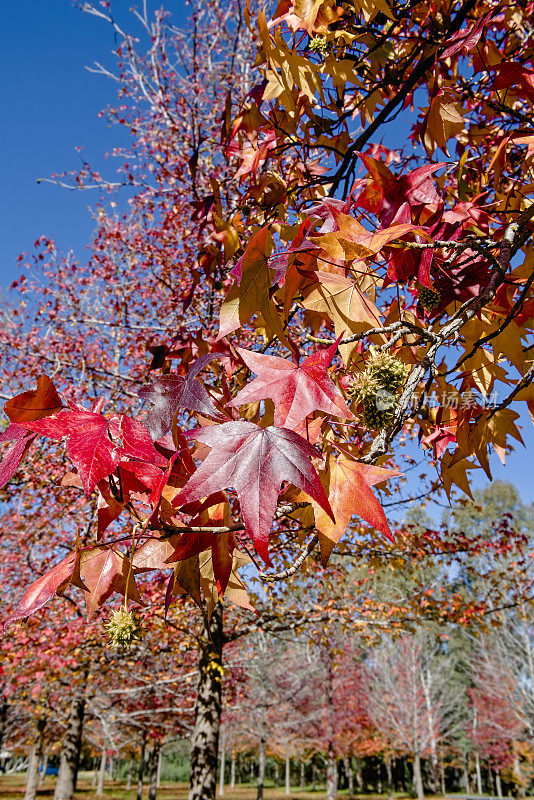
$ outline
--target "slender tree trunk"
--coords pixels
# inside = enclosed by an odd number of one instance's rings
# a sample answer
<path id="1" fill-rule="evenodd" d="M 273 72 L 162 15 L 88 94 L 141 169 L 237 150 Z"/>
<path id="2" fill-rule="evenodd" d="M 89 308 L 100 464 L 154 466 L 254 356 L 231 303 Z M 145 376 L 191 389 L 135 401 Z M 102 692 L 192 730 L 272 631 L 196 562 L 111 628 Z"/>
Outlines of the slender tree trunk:
<path id="1" fill-rule="evenodd" d="M 127 774 L 126 785 L 126 789 L 128 792 L 131 788 L 132 781 L 133 765 L 133 759 L 130 759 L 129 762 Z"/>
<path id="2" fill-rule="evenodd" d="M 326 780 L 326 800 L 335 800 L 337 793 L 337 762 L 331 743 L 329 747 L 327 759 Z"/>
<path id="3" fill-rule="evenodd" d="M 475 752 L 475 767 L 477 786 L 477 791 L 478 795 L 482 795 L 482 782 L 479 753 Z"/>
<path id="4" fill-rule="evenodd" d="M 290 755 L 289 744 L 286 745 L 285 760 L 285 792 L 286 796 L 290 796 Z"/>
<path id="5" fill-rule="evenodd" d="M 28 764 L 26 776 L 26 782 L 24 800 L 35 800 L 39 779 L 39 770 L 44 744 L 44 737 L 46 721 L 40 717 L 37 721 L 36 732 L 36 739 L 31 749 Z"/>
<path id="6" fill-rule="evenodd" d="M 258 775 L 257 788 L 257 800 L 263 800 L 264 792 L 265 773 L 266 751 L 265 724 L 265 720 L 262 714 L 262 733 L 259 745 Z"/>
<path id="7" fill-rule="evenodd" d="M 513 773 L 516 781 L 517 787 L 517 796 L 520 798 L 525 798 L 526 794 L 523 774 L 521 768 L 518 753 L 517 755 L 517 751 L 514 755 L 513 768 Z"/>
<path id="8" fill-rule="evenodd" d="M 500 771 L 496 771 L 495 774 L 495 780 L 497 796 L 500 800 L 502 799 L 502 789 L 501 782 Z"/>
<path id="9" fill-rule="evenodd" d="M 415 754 L 413 764 L 413 777 L 414 789 L 417 795 L 418 800 L 424 800 L 424 794 L 422 778 L 421 769 L 421 762 L 419 754 Z"/>
<path id="10" fill-rule="evenodd" d="M 393 779 L 392 770 L 391 755 L 388 750 L 385 755 L 385 762 L 387 777 L 387 788 L 388 800 L 392 800 L 393 788 Z"/>
<path id="11" fill-rule="evenodd" d="M 233 790 L 235 787 L 236 771 L 236 756 L 235 751 L 232 751 L 231 758 L 230 781 L 230 788 Z"/>
<path id="12" fill-rule="evenodd" d="M 356 782 L 357 787 L 360 792 L 363 790 L 363 779 L 361 767 L 361 763 L 359 758 L 356 758 L 355 772 Z"/>
<path id="13" fill-rule="evenodd" d="M 48 764 L 48 754 L 45 754 L 42 760 L 42 763 L 39 775 L 39 785 L 42 785 L 44 781 Z"/>
<path id="14" fill-rule="evenodd" d="M 443 758 L 443 754 L 441 752 L 439 761 L 440 777 L 440 782 L 441 793 L 444 797 L 446 792 L 445 770 Z"/>
<path id="15" fill-rule="evenodd" d="M 277 759 L 274 759 L 274 782 L 275 788 L 278 788 L 280 783 L 279 768 L 279 764 Z"/>
<path id="16" fill-rule="evenodd" d="M 104 743 L 101 754 L 100 765 L 98 775 L 97 787 L 96 792 L 96 797 L 99 798 L 103 797 L 104 791 L 104 785 L 107 756 L 106 743 Z"/>
<path id="17" fill-rule="evenodd" d="M 140 756 L 138 768 L 138 776 L 137 787 L 136 800 L 142 800 L 143 790 L 143 781 L 145 766 L 145 759 L 147 739 L 147 734 L 144 730 L 142 740 Z"/>
<path id="18" fill-rule="evenodd" d="M 73 698 L 70 705 L 69 718 L 61 752 L 59 771 L 54 794 L 54 800 L 72 800 L 76 786 L 82 740 L 85 705 L 85 695 L 81 693 Z M 83 676 L 84 688 L 85 689 L 85 676 Z"/>
<path id="19" fill-rule="evenodd" d="M 114 762 L 113 755 L 110 755 L 109 758 L 108 767 L 108 771 L 109 779 L 113 781 L 114 769 Z"/>
<path id="20" fill-rule="evenodd" d="M 219 796 L 224 798 L 225 769 L 225 758 L 226 754 L 225 745 L 225 738 L 224 733 L 221 735 L 220 748 L 220 762 L 219 785 Z"/>
<path id="21" fill-rule="evenodd" d="M 316 789 L 317 770 L 315 765 L 316 764 L 312 763 L 312 791 L 313 793 Z"/>
<path id="22" fill-rule="evenodd" d="M 250 764 L 250 773 L 249 777 L 250 783 L 250 787 L 252 788 L 254 784 L 254 761 L 251 757 Z"/>
<path id="23" fill-rule="evenodd" d="M 191 763 L 188 800 L 215 800 L 218 756 L 218 746 L 221 706 L 222 657 L 223 637 L 223 616 L 222 607 L 219 603 L 214 610 L 209 624 L 205 629 L 201 645 L 199 668 L 199 678 L 194 727 L 191 741 L 190 756 Z"/>
<path id="24" fill-rule="evenodd" d="M 463 775 L 464 781 L 464 787 L 467 794 L 471 794 L 469 775 L 469 760 L 466 754 L 464 761 Z"/>
<path id="25" fill-rule="evenodd" d="M 156 740 L 153 747 L 150 759 L 150 776 L 148 800 L 156 800 L 157 792 L 157 782 L 159 758 L 161 746 L 160 742 Z"/>
<path id="26" fill-rule="evenodd" d="M 163 751 L 160 746 L 160 748 L 158 757 L 157 774 L 157 788 L 159 789 L 161 785 L 162 766 L 163 760 Z"/>
<path id="27" fill-rule="evenodd" d="M 0 754 L 3 750 L 7 719 L 8 704 L 5 700 L 0 700 Z"/>
<path id="28" fill-rule="evenodd" d="M 303 793 L 305 786 L 305 761 L 301 759 L 300 766 L 300 780 L 299 791 Z"/>

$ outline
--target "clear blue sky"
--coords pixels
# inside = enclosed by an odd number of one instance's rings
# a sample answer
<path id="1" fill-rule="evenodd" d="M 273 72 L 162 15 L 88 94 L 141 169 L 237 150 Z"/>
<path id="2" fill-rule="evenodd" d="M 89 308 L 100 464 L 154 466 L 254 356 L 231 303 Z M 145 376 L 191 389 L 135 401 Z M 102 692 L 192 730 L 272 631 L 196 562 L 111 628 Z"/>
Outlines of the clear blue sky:
<path id="1" fill-rule="evenodd" d="M 85 68 L 96 60 L 113 67 L 114 36 L 111 26 L 96 18 L 83 13 L 69 0 L 18 0 L 2 3 L 0 42 L 1 105 L 0 148 L 0 174 L 2 178 L 4 199 L 0 220 L 0 285 L 10 284 L 17 274 L 15 259 L 20 252 L 30 249 L 37 236 L 45 234 L 55 237 L 61 249 L 83 250 L 92 229 L 91 217 L 85 208 L 97 198 L 89 192 L 68 192 L 48 184 L 37 185 L 37 179 L 77 167 L 79 158 L 74 146 L 82 145 L 88 161 L 111 173 L 113 165 L 105 160 L 106 152 L 125 139 L 125 133 L 97 118 L 98 112 L 114 99 L 115 86 L 113 81 L 89 73 Z M 112 0 L 112 9 L 116 18 L 130 30 L 136 31 L 136 22 L 130 11 L 136 0 Z M 177 23 L 184 12 L 182 0 L 168 0 L 167 7 L 174 12 Z M 149 7 L 156 7 L 156 0 L 149 0 Z"/>
<path id="2" fill-rule="evenodd" d="M 114 35 L 110 26 L 81 12 L 68 0 L 19 0 L 3 3 L 0 48 L 2 123 L 0 127 L 0 173 L 2 177 L 4 202 L 0 219 L 0 285 L 9 285 L 17 276 L 16 257 L 20 252 L 31 249 L 35 239 L 42 234 L 53 236 L 62 250 L 72 249 L 81 255 L 92 231 L 92 222 L 87 207 L 97 198 L 89 192 L 69 192 L 45 183 L 37 185 L 37 179 L 76 167 L 79 157 L 74 148 L 82 145 L 87 159 L 102 170 L 113 171 L 113 164 L 105 160 L 106 151 L 125 141 L 125 134 L 97 117 L 99 111 L 114 100 L 114 82 L 91 74 L 84 68 L 96 61 L 113 66 Z M 522 419 L 526 450 L 518 445 L 504 469 L 493 457 L 494 477 L 513 481 L 518 487 L 525 501 L 534 501 L 534 434 L 532 424 L 526 412 Z M 136 24 L 130 13 L 131 0 L 112 0 L 114 16 L 130 30 Z M 184 15 L 182 0 L 168 0 L 164 5 L 174 13 L 177 23 Z M 480 470 L 474 477 L 474 484 L 481 486 L 487 482 Z M 398 120 L 391 135 L 398 136 L 401 130 Z M 153 9 L 157 3 L 148 1 Z"/>

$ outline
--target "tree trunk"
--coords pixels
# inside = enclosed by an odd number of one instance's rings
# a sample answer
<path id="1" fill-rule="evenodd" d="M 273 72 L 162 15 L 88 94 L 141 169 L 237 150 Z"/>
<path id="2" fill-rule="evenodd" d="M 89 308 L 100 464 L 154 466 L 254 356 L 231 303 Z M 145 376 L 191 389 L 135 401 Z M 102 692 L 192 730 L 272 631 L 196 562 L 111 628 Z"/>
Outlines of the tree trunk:
<path id="1" fill-rule="evenodd" d="M 99 798 L 103 797 L 104 791 L 104 785 L 107 756 L 106 744 L 105 742 L 102 750 L 98 775 L 97 787 L 96 792 L 96 797 Z"/>
<path id="2" fill-rule="evenodd" d="M 126 784 L 126 789 L 128 792 L 131 788 L 132 781 L 133 765 L 133 759 L 130 759 L 129 762 L 127 775 Z"/>
<path id="3" fill-rule="evenodd" d="M 464 769 L 463 773 L 464 779 L 464 787 L 467 794 L 471 793 L 470 787 L 469 774 L 469 760 L 466 754 L 464 761 Z"/>
<path id="4" fill-rule="evenodd" d="M 251 757 L 250 764 L 250 775 L 249 773 L 250 787 L 252 788 L 254 784 L 254 761 Z"/>
<path id="5" fill-rule="evenodd" d="M 392 770 L 391 755 L 388 750 L 385 755 L 385 762 L 387 778 L 387 788 L 388 800 L 392 800 L 393 790 L 393 777 Z"/>
<path id="6" fill-rule="evenodd" d="M 110 755 L 109 758 L 108 767 L 108 771 L 109 779 L 113 781 L 114 769 L 114 762 L 113 755 Z"/>
<path id="7" fill-rule="evenodd" d="M 413 777 L 414 789 L 416 793 L 418 800 L 424 800 L 424 793 L 422 780 L 420 755 L 415 753 L 413 764 Z"/>
<path id="8" fill-rule="evenodd" d="M 142 800 L 143 790 L 143 781 L 145 765 L 145 756 L 146 752 L 147 734 L 144 730 L 143 735 L 138 770 L 138 778 L 137 787 L 136 800 Z"/>
<path id="9" fill-rule="evenodd" d="M 526 795 L 524 777 L 521 768 L 518 753 L 517 755 L 517 751 L 514 755 L 513 768 L 513 774 L 516 782 L 517 790 L 517 796 L 520 798 L 525 798 Z"/>
<path id="10" fill-rule="evenodd" d="M 475 753 L 475 767 L 477 786 L 477 791 L 478 795 L 482 795 L 482 782 L 479 753 Z"/>
<path id="11" fill-rule="evenodd" d="M 159 789 L 161 785 L 162 766 L 163 758 L 163 752 L 161 748 L 160 749 L 158 757 L 157 774 L 157 788 Z"/>
<path id="12" fill-rule="evenodd" d="M 300 764 L 300 778 L 299 791 L 303 793 L 305 786 L 305 761 L 301 759 Z"/>
<path id="13" fill-rule="evenodd" d="M 497 796 L 500 800 L 502 800 L 502 789 L 501 782 L 500 771 L 496 771 L 495 776 L 495 782 L 496 786 Z"/>
<path id="14" fill-rule="evenodd" d="M 220 762 L 219 785 L 219 796 L 224 797 L 225 771 L 225 758 L 226 754 L 225 745 L 225 738 L 224 733 L 221 737 L 220 748 Z"/>
<path id="15" fill-rule="evenodd" d="M 337 761 L 331 744 L 329 745 L 326 774 L 326 800 L 335 800 L 337 793 Z"/>
<path id="16" fill-rule="evenodd" d="M 363 779 L 361 767 L 361 763 L 359 758 L 356 758 L 356 767 L 355 772 L 356 782 L 359 792 L 363 791 Z"/>
<path id="17" fill-rule="evenodd" d="M 262 729 L 262 736 L 260 740 L 259 747 L 258 779 L 257 784 L 257 800 L 263 800 L 264 792 L 265 773 L 266 751 L 266 741 L 264 732 Z M 264 724 L 261 725 L 264 730 Z"/>
<path id="18" fill-rule="evenodd" d="M 286 745 L 285 760 L 285 792 L 286 796 L 290 796 L 290 756 L 289 745 L 290 744 Z"/>
<path id="19" fill-rule="evenodd" d="M 236 756 L 235 751 L 232 751 L 231 759 L 230 782 L 230 788 L 233 790 L 235 787 L 236 771 Z"/>
<path id="20" fill-rule="evenodd" d="M 39 775 L 39 785 L 42 785 L 46 776 L 46 772 L 48 764 L 48 756 L 49 755 L 45 754 L 42 760 L 42 763 Z"/>
<path id="21" fill-rule="evenodd" d="M 191 761 L 188 800 L 215 800 L 218 756 L 218 746 L 221 704 L 222 658 L 223 634 L 223 612 L 220 602 L 214 610 L 201 642 L 201 649 L 199 665 L 199 678 L 194 727 L 191 741 L 190 756 Z"/>
<path id="22" fill-rule="evenodd" d="M 150 759 L 150 778 L 148 800 L 156 800 L 157 793 L 159 754 L 160 756 L 161 743 L 157 740 L 156 740 L 153 747 Z"/>
<path id="23" fill-rule="evenodd" d="M 4 746 L 4 742 L 6 727 L 7 720 L 8 702 L 0 700 L 0 753 L 3 752 Z"/>
<path id="24" fill-rule="evenodd" d="M 54 800 L 72 800 L 76 786 L 79 764 L 82 740 L 85 705 L 85 695 L 81 693 L 73 698 L 70 705 L 69 718 L 61 752 L 59 771 L 54 794 Z M 83 679 L 85 687 L 85 675 Z"/>

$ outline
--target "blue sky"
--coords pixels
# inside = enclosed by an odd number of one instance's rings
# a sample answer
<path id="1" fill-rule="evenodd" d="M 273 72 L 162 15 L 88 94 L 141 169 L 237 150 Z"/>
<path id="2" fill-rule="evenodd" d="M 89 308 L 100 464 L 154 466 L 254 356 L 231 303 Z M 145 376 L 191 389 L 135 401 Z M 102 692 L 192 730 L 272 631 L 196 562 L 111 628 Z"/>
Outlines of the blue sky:
<path id="1" fill-rule="evenodd" d="M 115 87 L 112 81 L 90 73 L 84 68 L 96 61 L 113 66 L 114 35 L 110 26 L 81 12 L 68 0 L 18 0 L 3 6 L 0 52 L 2 112 L 3 123 L 0 129 L 0 173 L 3 179 L 4 202 L 0 219 L 0 285 L 9 285 L 17 276 L 16 257 L 20 252 L 30 249 L 38 236 L 44 234 L 54 237 L 62 250 L 72 249 L 80 256 L 93 228 L 88 206 L 97 199 L 89 192 L 70 192 L 45 183 L 37 184 L 37 180 L 53 173 L 74 168 L 80 163 L 75 146 L 83 146 L 86 160 L 112 175 L 113 164 L 106 161 L 106 153 L 113 147 L 126 141 L 124 132 L 98 118 L 98 112 L 114 100 Z M 522 415 L 523 435 L 527 448 L 517 447 L 503 468 L 496 458 L 492 459 L 495 478 L 510 480 L 517 485 L 525 501 L 534 501 L 533 463 L 534 435 L 532 424 L 526 412 Z M 131 30 L 135 23 L 130 12 L 132 0 L 112 0 L 114 15 Z M 180 0 L 168 0 L 165 6 L 175 13 L 175 21 L 179 23 L 184 7 Z M 483 487 L 487 482 L 481 470 L 473 476 L 475 485 Z M 392 138 L 398 137 L 401 131 L 398 121 L 393 124 Z"/>

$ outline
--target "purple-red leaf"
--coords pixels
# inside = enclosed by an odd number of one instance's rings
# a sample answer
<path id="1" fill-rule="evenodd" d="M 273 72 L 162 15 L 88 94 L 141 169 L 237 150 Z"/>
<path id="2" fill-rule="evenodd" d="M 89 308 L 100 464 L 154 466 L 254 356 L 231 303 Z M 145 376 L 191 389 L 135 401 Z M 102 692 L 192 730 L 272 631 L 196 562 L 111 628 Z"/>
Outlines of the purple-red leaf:
<path id="1" fill-rule="evenodd" d="M 57 593 L 62 593 L 70 581 L 77 566 L 77 553 L 72 551 L 69 555 L 31 585 L 26 591 L 13 612 L 4 622 L 4 627 L 11 622 L 23 619 L 34 613 L 41 608 Z"/>
<path id="2" fill-rule="evenodd" d="M 188 376 L 168 375 L 158 378 L 152 385 L 141 387 L 138 391 L 139 396 L 153 405 L 144 423 L 155 441 L 159 439 L 172 428 L 173 420 L 179 408 L 185 409 L 220 419 L 221 415 L 206 390 L 196 377 L 199 373 L 209 362 L 218 357 L 218 354 L 208 354 L 198 358 L 192 366 Z"/>
<path id="3" fill-rule="evenodd" d="M 211 451 L 174 500 L 174 505 L 181 505 L 207 496 L 221 489 L 234 488 L 237 492 L 246 529 L 253 540 L 260 556 L 269 564 L 268 545 L 269 535 L 282 482 L 286 480 L 299 487 L 311 497 L 331 516 L 332 510 L 310 458 L 320 455 L 315 448 L 293 431 L 272 426 L 262 429 L 248 421 L 235 421 L 198 429 L 187 435 L 212 447 Z"/>

